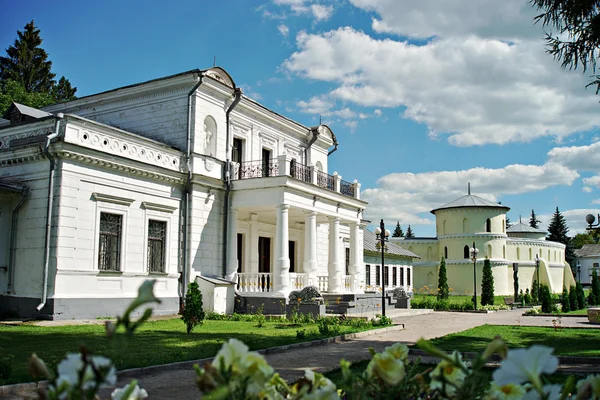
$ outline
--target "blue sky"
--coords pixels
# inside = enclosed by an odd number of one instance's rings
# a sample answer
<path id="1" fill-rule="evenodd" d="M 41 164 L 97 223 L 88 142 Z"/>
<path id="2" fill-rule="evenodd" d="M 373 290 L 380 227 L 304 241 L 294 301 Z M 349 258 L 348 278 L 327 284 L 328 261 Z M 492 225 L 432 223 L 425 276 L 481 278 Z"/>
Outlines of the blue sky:
<path id="1" fill-rule="evenodd" d="M 600 183 L 600 104 L 592 89 L 585 89 L 588 77 L 578 72 L 563 71 L 549 55 L 544 54 L 542 29 L 530 21 L 535 14 L 526 0 L 433 0 L 422 2 L 407 0 L 232 0 L 225 2 L 179 1 L 168 5 L 157 1 L 50 2 L 25 0 L 6 4 L 0 17 L 0 44 L 4 50 L 32 18 L 39 27 L 56 74 L 68 77 L 81 96 L 197 68 L 211 67 L 214 57 L 233 77 L 246 94 L 274 110 L 309 126 L 318 123 L 319 117 L 333 128 L 341 147 L 330 157 L 330 172 L 336 170 L 347 180 L 359 179 L 370 206 L 365 216 L 375 221 L 383 217 L 390 226 L 399 220 L 405 230 L 409 223 L 418 236 L 434 235 L 431 209 L 466 193 L 467 182 L 472 181 L 473 193 L 509 205 L 512 222 L 521 214 L 527 219 L 533 207 L 544 222 L 557 206 L 565 215 L 572 232 L 583 231 L 585 214 L 598 211 Z"/>

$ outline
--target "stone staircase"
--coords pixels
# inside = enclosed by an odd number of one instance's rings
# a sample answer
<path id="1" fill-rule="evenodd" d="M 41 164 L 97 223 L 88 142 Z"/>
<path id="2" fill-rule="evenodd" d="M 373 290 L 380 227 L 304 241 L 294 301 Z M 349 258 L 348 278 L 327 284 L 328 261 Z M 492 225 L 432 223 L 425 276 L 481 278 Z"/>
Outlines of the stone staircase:
<path id="1" fill-rule="evenodd" d="M 381 305 L 382 299 L 381 294 L 372 293 L 364 294 L 327 294 L 325 293 L 321 295 L 325 301 L 327 314 L 336 315 L 345 315 L 353 317 L 360 317 L 362 316 L 371 318 L 376 314 L 381 314 Z M 388 293 L 385 298 L 386 311 L 396 309 L 397 305 L 396 300 L 392 298 Z"/>

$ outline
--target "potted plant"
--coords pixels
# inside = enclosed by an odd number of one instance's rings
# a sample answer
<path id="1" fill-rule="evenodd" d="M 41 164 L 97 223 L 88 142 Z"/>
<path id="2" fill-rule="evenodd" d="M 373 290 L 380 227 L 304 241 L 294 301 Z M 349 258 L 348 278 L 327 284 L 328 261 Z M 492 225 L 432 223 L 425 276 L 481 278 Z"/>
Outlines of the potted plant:
<path id="1" fill-rule="evenodd" d="M 404 288 L 400 287 L 393 289 L 392 295 L 396 300 L 395 308 L 411 309 L 410 308 L 411 295 Z"/>

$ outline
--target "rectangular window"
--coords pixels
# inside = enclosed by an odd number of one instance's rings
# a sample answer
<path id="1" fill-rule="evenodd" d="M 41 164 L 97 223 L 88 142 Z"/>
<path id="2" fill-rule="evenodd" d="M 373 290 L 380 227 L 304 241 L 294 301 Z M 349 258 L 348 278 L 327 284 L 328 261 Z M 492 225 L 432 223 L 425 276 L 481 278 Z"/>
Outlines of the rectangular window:
<path id="1" fill-rule="evenodd" d="M 232 161 L 238 163 L 242 163 L 243 161 L 243 140 L 238 138 L 234 138 L 233 140 L 232 153 Z"/>
<path id="2" fill-rule="evenodd" d="M 149 220 L 148 227 L 148 270 L 151 273 L 165 273 L 165 252 L 166 238 L 167 222 L 163 221 Z"/>
<path id="3" fill-rule="evenodd" d="M 393 273 L 392 278 L 392 283 L 394 287 L 397 286 L 397 267 L 393 267 L 392 272 Z"/>
<path id="4" fill-rule="evenodd" d="M 376 286 L 380 286 L 381 282 L 380 277 L 381 270 L 380 266 L 375 266 L 376 276 Z"/>
<path id="5" fill-rule="evenodd" d="M 370 265 L 366 265 L 365 268 L 366 275 L 365 284 L 368 286 L 372 285 L 371 284 L 371 267 Z"/>
<path id="6" fill-rule="evenodd" d="M 384 282 L 385 286 L 389 286 L 389 268 L 390 267 L 386 266 L 384 268 Z"/>
<path id="7" fill-rule="evenodd" d="M 350 250 L 349 248 L 345 248 L 345 274 L 348 275 L 349 275 L 350 256 Z"/>
<path id="8" fill-rule="evenodd" d="M 600 267 L 600 263 L 593 263 L 593 268 L 599 268 Z"/>
<path id="9" fill-rule="evenodd" d="M 404 268 L 402 267 L 400 267 L 400 286 L 404 286 Z"/>
<path id="10" fill-rule="evenodd" d="M 411 269 L 409 268 L 407 268 L 407 286 L 411 286 Z"/>
<path id="11" fill-rule="evenodd" d="M 120 271 L 121 240 L 122 232 L 122 215 L 100 212 L 100 219 L 99 245 L 98 260 L 98 269 L 106 271 Z"/>
<path id="12" fill-rule="evenodd" d="M 271 155 L 271 151 L 269 149 L 263 148 L 262 151 L 262 177 L 268 177 L 272 175 L 270 172 Z"/>

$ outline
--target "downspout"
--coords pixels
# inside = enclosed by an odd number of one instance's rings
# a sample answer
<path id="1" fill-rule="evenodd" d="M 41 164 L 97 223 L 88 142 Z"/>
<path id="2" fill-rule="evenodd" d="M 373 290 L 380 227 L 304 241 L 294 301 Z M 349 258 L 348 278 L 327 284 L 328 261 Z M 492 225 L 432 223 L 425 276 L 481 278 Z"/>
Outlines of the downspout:
<path id="1" fill-rule="evenodd" d="M 334 144 L 334 148 L 328 152 L 328 156 L 329 156 L 334 153 L 334 152 L 338 150 L 338 148 L 339 142 L 335 141 Z"/>
<path id="2" fill-rule="evenodd" d="M 318 133 L 318 128 L 314 129 L 310 129 L 310 130 L 313 134 L 313 136 L 309 142 L 308 143 L 304 151 L 304 164 L 308 166 L 308 151 L 318 138 L 319 132 Z"/>
<path id="3" fill-rule="evenodd" d="M 242 90 L 236 87 L 233 94 L 235 96 L 233 101 L 226 111 L 226 153 L 225 176 L 225 192 L 223 206 L 223 225 L 222 268 L 222 277 L 225 278 L 227 266 L 227 248 L 228 230 L 229 200 L 231 189 L 231 178 L 230 169 L 231 163 L 230 140 L 230 114 L 240 101 L 242 96 Z"/>
<path id="4" fill-rule="evenodd" d="M 52 214 L 54 191 L 54 172 L 56 163 L 55 159 L 49 151 L 49 148 L 53 140 L 59 137 L 60 133 L 59 131 L 61 119 L 64 117 L 62 113 L 58 113 L 56 117 L 54 132 L 47 136 L 43 152 L 50 163 L 48 183 L 47 206 L 47 211 L 45 233 L 44 261 L 42 287 L 41 303 L 35 308 L 40 312 L 46 304 L 47 299 L 48 277 L 50 250 L 51 229 L 52 219 Z"/>
<path id="5" fill-rule="evenodd" d="M 189 250 L 188 240 L 189 236 L 189 205 L 191 190 L 191 184 L 193 175 L 191 161 L 191 152 L 192 154 L 191 144 L 192 128 L 191 130 L 192 114 L 192 98 L 203 81 L 203 75 L 200 74 L 198 81 L 190 91 L 188 94 L 187 130 L 186 147 L 186 157 L 187 175 L 182 202 L 183 202 L 183 250 L 183 264 L 181 280 L 181 287 L 180 306 L 183 306 L 183 300 L 186 295 L 189 277 L 188 275 L 189 263 L 189 258 L 188 254 Z"/>
<path id="6" fill-rule="evenodd" d="M 8 274 L 8 281 L 7 292 L 10 293 L 13 291 L 14 283 L 15 256 L 16 248 L 16 239 L 18 223 L 18 214 L 21 208 L 29 195 L 29 189 L 25 187 L 21 193 L 21 200 L 12 211 L 11 222 L 10 247 L 9 251 Z"/>

